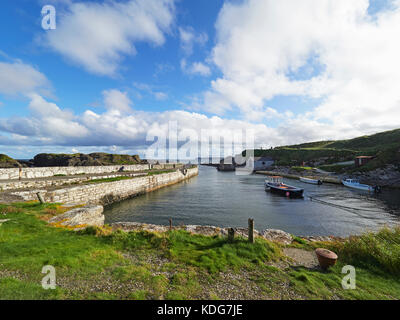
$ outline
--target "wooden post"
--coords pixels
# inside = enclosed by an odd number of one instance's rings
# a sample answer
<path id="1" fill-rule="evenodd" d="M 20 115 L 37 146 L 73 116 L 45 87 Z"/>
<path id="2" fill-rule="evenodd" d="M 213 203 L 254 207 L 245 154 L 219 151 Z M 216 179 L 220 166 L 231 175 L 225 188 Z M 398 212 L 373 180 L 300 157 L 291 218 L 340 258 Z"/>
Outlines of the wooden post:
<path id="1" fill-rule="evenodd" d="M 233 228 L 229 228 L 228 231 L 228 241 L 229 243 L 233 243 L 234 241 L 235 233 L 235 229 Z"/>
<path id="2" fill-rule="evenodd" d="M 171 232 L 172 230 L 173 227 L 172 226 L 172 219 L 169 219 L 169 227 Z"/>
<path id="3" fill-rule="evenodd" d="M 22 169 L 23 168 L 19 167 L 19 180 L 23 179 L 22 178 Z"/>
<path id="4" fill-rule="evenodd" d="M 41 193 L 39 191 L 37 194 L 38 199 L 42 205 L 43 204 L 45 203 L 45 202 L 43 197 Z"/>
<path id="5" fill-rule="evenodd" d="M 254 219 L 250 218 L 248 221 L 248 240 L 250 243 L 254 243 Z"/>

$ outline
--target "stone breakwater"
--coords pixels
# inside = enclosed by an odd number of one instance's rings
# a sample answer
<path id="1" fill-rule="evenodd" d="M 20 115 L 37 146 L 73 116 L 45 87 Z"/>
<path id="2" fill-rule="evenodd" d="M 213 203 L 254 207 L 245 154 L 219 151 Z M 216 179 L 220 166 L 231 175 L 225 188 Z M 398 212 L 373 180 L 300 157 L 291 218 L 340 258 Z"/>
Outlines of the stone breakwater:
<path id="1" fill-rule="evenodd" d="M 181 168 L 183 164 L 145 164 L 141 165 L 124 165 L 102 166 L 74 167 L 52 167 L 16 168 L 0 169 L 0 180 L 8 180 L 29 179 L 33 179 L 51 177 L 59 175 L 71 176 L 76 175 L 87 175 L 96 174 L 111 173 L 120 171 L 133 172 L 151 170 L 159 170 Z"/>
<path id="2" fill-rule="evenodd" d="M 170 231 L 170 227 L 166 226 L 133 222 L 119 222 L 111 224 L 113 230 L 121 230 L 126 232 L 135 231 L 162 232 L 161 233 Z M 181 226 L 173 227 L 173 230 L 183 230 L 192 234 L 208 236 L 228 236 L 228 228 L 222 228 L 214 226 L 186 225 L 188 226 Z M 254 236 L 263 238 L 269 241 L 277 242 L 286 245 L 290 244 L 295 240 L 293 236 L 285 231 L 273 229 L 265 229 L 267 230 L 260 231 L 254 230 Z M 341 239 L 336 237 L 310 236 L 306 236 L 301 238 L 312 242 L 323 241 L 331 241 L 335 239 Z M 248 237 L 248 228 L 235 228 L 236 235 L 244 238 Z"/>
<path id="3" fill-rule="evenodd" d="M 106 205 L 142 194 L 180 182 L 198 175 L 198 167 L 185 170 L 177 170 L 173 172 L 166 173 L 149 176 L 132 178 L 132 179 L 84 185 L 53 190 L 39 189 L 34 190 L 13 192 L 12 195 L 19 197 L 22 201 L 28 201 L 37 200 L 37 193 L 40 192 L 46 202 L 53 203 L 76 204 L 97 204 Z"/>
<path id="4" fill-rule="evenodd" d="M 53 218 L 48 222 L 54 226 L 71 228 L 76 231 L 82 230 L 89 226 L 103 227 L 105 219 L 103 212 L 103 206 L 99 205 L 89 205 L 87 206 L 73 209 L 61 215 Z M 142 231 L 162 233 L 170 231 L 170 227 L 166 226 L 133 222 L 119 222 L 111 224 L 112 231 L 121 230 L 127 232 L 138 231 Z M 171 227 L 175 230 L 183 230 L 195 235 L 214 236 L 228 236 L 228 228 L 222 228 L 211 226 L 188 225 L 184 226 Z M 277 242 L 286 245 L 290 244 L 295 240 L 292 235 L 281 230 L 267 229 L 260 232 L 254 229 L 254 236 L 263 238 L 269 241 Z M 244 238 L 248 237 L 248 228 L 235 228 L 236 235 Z M 304 237 L 304 239 L 311 241 L 332 241 L 334 237 Z"/>

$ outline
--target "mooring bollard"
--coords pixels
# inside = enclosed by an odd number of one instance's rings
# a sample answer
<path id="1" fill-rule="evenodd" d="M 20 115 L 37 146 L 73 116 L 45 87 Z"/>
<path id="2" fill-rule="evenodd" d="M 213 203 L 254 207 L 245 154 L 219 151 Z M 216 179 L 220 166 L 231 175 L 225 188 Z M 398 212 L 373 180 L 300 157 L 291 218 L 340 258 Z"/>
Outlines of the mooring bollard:
<path id="1" fill-rule="evenodd" d="M 228 231 L 228 242 L 230 243 L 234 242 L 235 233 L 235 229 L 233 228 L 229 228 Z"/>
<path id="2" fill-rule="evenodd" d="M 250 243 L 254 243 L 254 219 L 251 219 L 251 217 L 248 221 L 248 240 Z"/>
<path id="3" fill-rule="evenodd" d="M 37 194 L 38 199 L 42 205 L 43 203 L 44 205 L 45 201 L 41 193 L 39 191 Z"/>

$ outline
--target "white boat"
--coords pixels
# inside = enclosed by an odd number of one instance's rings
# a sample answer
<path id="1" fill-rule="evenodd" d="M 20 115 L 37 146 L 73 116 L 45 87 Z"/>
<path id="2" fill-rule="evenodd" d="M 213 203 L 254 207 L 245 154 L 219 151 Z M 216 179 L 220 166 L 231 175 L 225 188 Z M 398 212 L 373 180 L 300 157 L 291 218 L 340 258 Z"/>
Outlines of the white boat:
<path id="1" fill-rule="evenodd" d="M 380 187 L 376 186 L 374 187 L 369 185 L 363 184 L 360 183 L 359 180 L 355 179 L 345 179 L 347 180 L 342 180 L 343 185 L 344 185 L 347 187 L 359 190 L 371 192 L 378 192 L 380 191 Z"/>
<path id="2" fill-rule="evenodd" d="M 306 183 L 318 185 L 322 185 L 323 182 L 321 180 L 317 179 L 308 178 L 304 177 L 300 177 L 300 181 Z"/>

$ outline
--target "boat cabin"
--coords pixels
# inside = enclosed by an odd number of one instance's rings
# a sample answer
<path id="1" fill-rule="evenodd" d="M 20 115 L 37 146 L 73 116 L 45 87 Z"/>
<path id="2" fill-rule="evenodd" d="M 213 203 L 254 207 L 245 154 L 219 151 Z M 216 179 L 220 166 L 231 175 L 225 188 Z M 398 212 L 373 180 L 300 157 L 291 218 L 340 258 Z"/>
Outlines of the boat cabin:
<path id="1" fill-rule="evenodd" d="M 281 176 L 269 176 L 267 180 L 269 182 L 267 183 L 282 184 L 283 182 L 283 177 Z"/>

